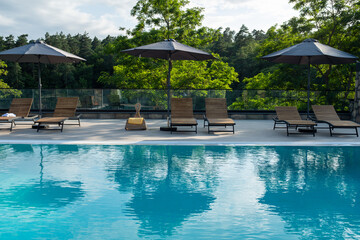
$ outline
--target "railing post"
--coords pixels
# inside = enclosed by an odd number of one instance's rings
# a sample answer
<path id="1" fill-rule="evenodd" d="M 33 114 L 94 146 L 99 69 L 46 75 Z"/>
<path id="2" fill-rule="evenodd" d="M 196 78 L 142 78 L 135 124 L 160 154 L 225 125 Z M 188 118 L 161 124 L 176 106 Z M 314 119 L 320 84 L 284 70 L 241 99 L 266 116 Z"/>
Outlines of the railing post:
<path id="1" fill-rule="evenodd" d="M 360 115 L 359 111 L 360 103 L 360 62 L 357 62 L 356 65 L 356 69 L 355 86 L 355 92 L 353 108 L 352 113 L 352 120 L 354 120 L 356 122 L 360 123 Z"/>
<path id="2" fill-rule="evenodd" d="M 105 90 L 101 89 L 101 108 L 105 107 L 104 106 L 104 100 L 103 102 L 104 98 L 104 91 Z"/>

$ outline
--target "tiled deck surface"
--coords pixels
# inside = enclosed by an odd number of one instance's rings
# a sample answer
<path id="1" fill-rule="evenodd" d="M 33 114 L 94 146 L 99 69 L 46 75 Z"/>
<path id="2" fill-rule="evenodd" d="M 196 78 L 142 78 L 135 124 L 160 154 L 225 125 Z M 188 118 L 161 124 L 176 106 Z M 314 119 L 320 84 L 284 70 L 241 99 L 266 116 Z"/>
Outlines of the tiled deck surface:
<path id="1" fill-rule="evenodd" d="M 174 132 L 173 134 L 159 130 L 160 126 L 166 126 L 166 120 L 162 119 L 156 120 L 147 120 L 148 131 L 125 131 L 125 119 L 83 119 L 80 126 L 64 125 L 64 132 L 43 130 L 37 133 L 36 129 L 32 129 L 30 124 L 26 125 L 17 125 L 10 133 L 8 129 L 0 129 L 0 144 L 12 143 L 43 144 L 107 144 L 111 145 L 134 144 L 169 144 L 190 145 L 194 144 L 207 145 L 221 144 L 230 145 L 314 145 L 356 145 L 360 146 L 360 137 L 344 135 L 330 137 L 328 129 L 319 129 L 315 137 L 305 134 L 301 134 L 286 136 L 286 129 L 280 129 L 273 130 L 273 120 L 236 120 L 235 134 L 229 133 L 207 133 L 207 128 L 203 128 L 203 121 L 198 119 L 198 134 L 191 132 Z M 10 124 L 1 124 L 0 128 L 8 128 Z M 349 132 L 349 130 L 338 129 L 337 132 Z"/>

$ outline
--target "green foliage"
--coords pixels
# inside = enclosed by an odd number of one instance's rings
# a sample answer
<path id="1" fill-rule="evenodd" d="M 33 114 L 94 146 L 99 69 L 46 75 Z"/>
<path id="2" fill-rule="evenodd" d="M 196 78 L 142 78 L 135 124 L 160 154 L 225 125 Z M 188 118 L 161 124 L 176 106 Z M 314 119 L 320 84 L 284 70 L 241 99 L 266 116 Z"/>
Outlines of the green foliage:
<path id="1" fill-rule="evenodd" d="M 248 28 L 243 25 L 240 29 L 238 33 L 227 28 L 224 30 L 218 40 L 213 41 L 207 48 L 211 51 L 215 52 L 222 56 L 222 59 L 226 62 L 228 62 L 229 66 L 233 67 L 238 74 L 239 81 L 233 82 L 231 87 L 235 89 L 239 89 L 244 88 L 245 84 L 242 80 L 247 77 L 251 77 L 259 73 L 262 69 L 269 64 L 260 60 L 256 57 L 258 53 L 258 49 L 260 45 L 265 37 L 265 32 L 253 30 L 251 33 Z"/>
<path id="2" fill-rule="evenodd" d="M 11 97 L 20 97 L 21 95 L 21 91 L 17 90 L 11 89 L 9 85 L 4 82 L 3 79 L 0 79 L 0 97 L 1 99 L 5 99 Z M 0 61 L 0 77 L 2 76 L 6 76 L 8 72 L 7 71 L 6 69 L 7 65 L 2 61 Z"/>
<path id="3" fill-rule="evenodd" d="M 7 65 L 4 63 L 6 62 L 0 61 L 0 76 L 3 75 L 7 75 L 8 71 L 6 69 Z"/>
<path id="4" fill-rule="evenodd" d="M 294 65 L 284 64 L 278 64 L 263 70 L 264 71 L 260 73 L 251 78 L 246 78 L 243 80 L 246 85 L 245 89 L 257 89 L 290 90 L 295 90 L 293 89 L 302 90 L 307 90 L 307 67 L 305 66 Z M 312 76 L 315 76 L 314 71 L 311 72 Z M 281 85 L 278 83 L 281 78 Z"/>
<path id="5" fill-rule="evenodd" d="M 122 50 L 167 39 L 173 38 L 185 44 L 200 48 L 213 41 L 219 37 L 219 31 L 207 28 L 201 27 L 201 22 L 203 17 L 201 8 L 185 8 L 189 1 L 181 0 L 139 0 L 130 13 L 138 19 L 138 23 L 132 31 L 128 31 L 128 36 L 119 36 L 113 43 L 108 46 L 108 51 L 116 56 L 117 65 L 115 66 L 113 75 L 104 72 L 99 79 L 101 83 L 118 88 L 151 89 L 166 89 L 167 76 L 168 72 L 168 62 L 164 60 L 151 59 L 145 58 L 137 58 L 124 54 L 116 55 Z M 203 89 L 208 88 L 225 89 L 229 89 L 232 82 L 237 82 L 237 74 L 233 68 L 223 61 L 219 60 L 215 61 L 173 61 L 173 66 L 171 74 L 172 89 Z"/>
<path id="6" fill-rule="evenodd" d="M 204 8 L 186 8 L 190 1 L 186 0 L 138 0 L 138 1 L 131 11 L 131 15 L 137 17 L 138 23 L 134 29 L 128 33 L 132 36 L 136 36 L 146 31 L 146 29 L 154 29 L 158 30 L 158 39 L 162 40 L 171 38 L 183 43 L 195 46 L 204 46 L 213 40 L 212 34 L 214 30 L 203 27 L 201 27 L 201 23 L 204 17 L 202 13 Z"/>

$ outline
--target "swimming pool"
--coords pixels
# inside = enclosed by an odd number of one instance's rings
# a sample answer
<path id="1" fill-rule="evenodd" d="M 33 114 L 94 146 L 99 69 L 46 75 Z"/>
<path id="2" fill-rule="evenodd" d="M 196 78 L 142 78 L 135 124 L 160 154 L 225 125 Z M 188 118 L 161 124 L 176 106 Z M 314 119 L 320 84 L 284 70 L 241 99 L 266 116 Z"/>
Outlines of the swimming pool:
<path id="1" fill-rule="evenodd" d="M 72 145 L 0 145 L 0 239 L 205 239 L 292 239 L 337 238 L 360 239 L 360 147 L 288 147 L 260 146 L 256 147 L 226 146 L 155 146 L 132 145 L 115 146 Z"/>

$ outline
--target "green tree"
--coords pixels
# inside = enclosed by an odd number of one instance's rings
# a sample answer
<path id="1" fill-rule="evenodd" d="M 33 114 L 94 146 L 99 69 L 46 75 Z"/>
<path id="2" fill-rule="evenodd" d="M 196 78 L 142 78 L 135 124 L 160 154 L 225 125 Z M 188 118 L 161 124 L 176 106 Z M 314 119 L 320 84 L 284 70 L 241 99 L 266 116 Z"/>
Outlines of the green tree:
<path id="1" fill-rule="evenodd" d="M 266 62 L 260 60 L 256 57 L 258 53 L 258 49 L 260 45 L 266 36 L 264 32 L 255 30 L 254 29 L 251 33 L 246 26 L 242 25 L 238 32 L 233 31 L 229 28 L 226 28 L 222 33 L 218 40 L 209 45 L 208 49 L 221 55 L 224 61 L 228 62 L 229 66 L 233 67 L 238 74 L 239 82 L 233 82 L 231 86 L 234 89 L 243 89 L 246 83 L 242 80 L 245 78 L 251 77 L 259 73 L 264 67 L 268 65 Z"/>
<path id="2" fill-rule="evenodd" d="M 171 38 L 175 39 L 185 44 L 195 47 L 202 48 L 219 37 L 219 31 L 201 26 L 201 22 L 203 18 L 202 12 L 203 8 L 185 8 L 190 2 L 186 0 L 139 0 L 130 13 L 137 18 L 138 23 L 132 31 L 128 30 L 126 36 L 118 36 L 114 43 L 108 46 L 108 52 L 114 54 L 117 64 L 114 68 L 114 74 L 112 75 L 105 73 L 98 79 L 102 83 L 119 88 L 133 88 L 166 89 L 167 61 L 161 60 L 141 58 L 137 58 L 123 54 L 117 54 L 122 50 Z M 211 62 L 183 61 L 174 61 L 171 81 L 174 88 L 220 88 L 229 89 L 232 82 L 237 81 L 237 75 L 233 68 L 229 67 L 225 62 L 219 60 Z M 221 73 L 215 71 L 220 69 L 224 71 Z"/>
<path id="3" fill-rule="evenodd" d="M 10 97 L 18 97 L 22 94 L 21 93 L 20 91 L 11 89 L 9 85 L 3 81 L 4 80 L 0 78 L 0 98 L 2 99 Z M 6 76 L 8 72 L 6 69 L 7 65 L 2 61 L 0 61 L 0 77 L 2 76 Z"/>
<path id="4" fill-rule="evenodd" d="M 299 10 L 300 16 L 291 19 L 280 26 L 273 26 L 267 32 L 267 37 L 262 43 L 258 49 L 258 57 L 263 56 L 270 53 L 293 45 L 299 43 L 307 38 L 314 38 L 323 43 L 358 56 L 360 52 L 360 46 L 359 39 L 360 29 L 358 23 L 360 19 L 360 10 L 358 1 L 326 0 L 319 1 L 315 0 L 290 0 L 294 5 L 295 9 Z M 345 64 L 343 65 L 312 65 L 311 79 L 311 90 L 321 91 L 319 96 L 313 98 L 314 103 L 324 104 L 324 103 L 337 105 L 339 109 L 348 109 L 346 99 L 354 87 L 354 80 L 353 65 Z M 307 71 L 305 67 L 301 66 L 286 64 L 274 64 L 270 67 L 264 68 L 260 74 L 245 80 L 248 88 L 261 85 L 262 89 L 279 89 L 288 90 L 293 89 L 302 90 L 306 90 L 307 83 L 305 74 Z M 344 90 L 346 94 L 328 94 L 327 90 Z M 243 100 L 238 98 L 238 102 Z"/>

